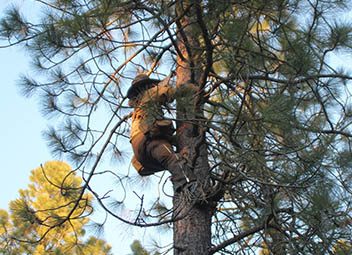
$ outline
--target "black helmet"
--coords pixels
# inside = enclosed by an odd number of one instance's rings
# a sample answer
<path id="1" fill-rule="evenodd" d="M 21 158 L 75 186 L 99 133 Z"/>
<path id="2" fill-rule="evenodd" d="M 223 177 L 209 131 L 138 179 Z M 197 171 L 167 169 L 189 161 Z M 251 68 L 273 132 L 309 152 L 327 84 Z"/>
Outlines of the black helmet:
<path id="1" fill-rule="evenodd" d="M 127 98 L 131 99 L 137 96 L 140 90 L 147 89 L 150 85 L 161 82 L 159 81 L 161 80 L 153 79 L 149 78 L 148 75 L 144 74 L 138 74 L 132 82 L 130 87 L 127 92 Z"/>

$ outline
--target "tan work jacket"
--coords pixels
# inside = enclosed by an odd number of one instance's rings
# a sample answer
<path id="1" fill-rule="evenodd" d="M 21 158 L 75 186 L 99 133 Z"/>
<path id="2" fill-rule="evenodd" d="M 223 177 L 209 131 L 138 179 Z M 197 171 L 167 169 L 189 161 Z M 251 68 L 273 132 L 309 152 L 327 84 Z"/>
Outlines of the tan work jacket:
<path id="1" fill-rule="evenodd" d="M 134 107 L 134 111 L 132 117 L 132 125 L 130 135 L 130 140 L 132 141 L 134 137 L 141 133 L 146 134 L 153 128 L 155 121 L 163 119 L 163 115 L 162 106 L 163 105 L 174 100 L 175 88 L 165 84 L 160 85 L 160 83 L 156 86 L 144 91 L 139 97 L 131 102 L 129 103 Z"/>

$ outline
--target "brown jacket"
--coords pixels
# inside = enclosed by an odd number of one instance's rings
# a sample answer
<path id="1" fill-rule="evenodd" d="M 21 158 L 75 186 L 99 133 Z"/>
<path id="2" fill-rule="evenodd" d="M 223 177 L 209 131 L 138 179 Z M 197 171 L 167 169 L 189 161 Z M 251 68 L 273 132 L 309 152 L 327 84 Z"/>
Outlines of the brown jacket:
<path id="1" fill-rule="evenodd" d="M 134 107 L 134 111 L 132 117 L 132 125 L 130 135 L 131 142 L 139 133 L 146 134 L 152 130 L 156 121 L 163 119 L 162 105 L 163 105 L 174 100 L 175 88 L 168 85 L 164 83 L 159 83 L 158 85 L 149 89 L 145 91 L 136 99 L 130 100 L 129 104 Z"/>

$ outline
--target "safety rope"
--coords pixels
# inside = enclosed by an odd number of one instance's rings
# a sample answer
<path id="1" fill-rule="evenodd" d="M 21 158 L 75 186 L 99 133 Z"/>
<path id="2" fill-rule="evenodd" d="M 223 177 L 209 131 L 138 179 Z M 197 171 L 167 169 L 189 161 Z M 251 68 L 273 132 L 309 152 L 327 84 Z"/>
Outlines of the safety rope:
<path id="1" fill-rule="evenodd" d="M 190 181 L 184 170 L 184 166 L 182 164 L 181 165 L 179 161 L 181 161 L 180 157 L 178 156 L 180 155 L 178 155 L 172 151 L 164 144 L 163 143 L 164 148 L 171 154 L 169 155 L 174 154 L 178 162 L 177 163 L 182 171 L 182 175 L 183 174 L 185 178 L 187 183 L 190 183 Z"/>

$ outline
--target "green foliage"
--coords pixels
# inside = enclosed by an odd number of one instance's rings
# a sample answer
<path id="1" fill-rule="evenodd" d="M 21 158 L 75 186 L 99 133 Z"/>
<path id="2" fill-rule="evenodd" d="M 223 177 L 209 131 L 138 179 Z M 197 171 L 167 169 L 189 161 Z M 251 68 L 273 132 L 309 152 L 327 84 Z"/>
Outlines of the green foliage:
<path id="1" fill-rule="evenodd" d="M 162 175 L 154 195 L 132 194 L 140 199 L 133 208 L 128 220 L 110 205 L 129 205 L 130 176 L 125 167 L 106 169 L 100 164 L 115 155 L 123 155 L 124 150 L 130 152 L 128 137 L 130 129 L 129 114 L 131 110 L 126 103 L 126 90 L 137 73 L 146 72 L 161 79 L 176 70 L 176 82 L 178 86 L 176 109 L 169 109 L 168 115 L 180 124 L 185 121 L 196 131 L 205 131 L 202 143 L 206 148 L 195 163 L 196 168 L 206 161 L 210 168 L 198 169 L 215 183 L 221 183 L 225 195 L 214 201 L 212 246 L 216 247 L 236 236 L 259 226 L 265 227 L 218 251 L 230 254 L 260 252 L 264 254 L 312 254 L 339 253 L 337 246 L 344 240 L 349 240 L 352 232 L 350 223 L 352 209 L 351 120 L 351 75 L 337 67 L 330 60 L 332 55 L 351 51 L 351 25 L 343 20 L 351 1 L 313 1 L 293 0 L 247 1 L 209 0 L 190 5 L 193 1 L 157 1 L 61 0 L 57 1 L 41 1 L 46 10 L 38 9 L 39 22 L 30 22 L 15 8 L 8 10 L 0 24 L 1 36 L 11 43 L 21 43 L 33 58 L 34 75 L 21 78 L 22 93 L 39 98 L 43 113 L 52 120 L 52 127 L 44 134 L 54 154 L 68 158 L 83 174 L 89 185 L 97 178 L 115 179 L 115 184 L 97 195 L 110 215 L 133 225 L 161 224 L 172 219 L 170 208 L 163 200 L 171 201 Z M 56 209 L 44 215 L 39 211 L 39 205 L 28 191 L 21 191 L 21 198 L 11 204 L 16 223 L 21 222 L 21 231 L 36 234 L 38 223 L 58 224 L 65 219 Z M 80 191 L 79 184 L 63 182 L 66 196 L 72 202 Z M 148 252 L 136 241 L 133 247 L 141 253 Z M 89 198 L 79 204 L 81 209 L 89 205 Z M 185 26 L 183 15 L 193 21 Z M 83 217 L 83 210 L 70 216 Z M 198 89 L 194 90 L 189 82 L 193 82 Z"/>
<path id="2" fill-rule="evenodd" d="M 131 245 L 131 249 L 133 253 L 133 255 L 148 255 L 150 254 L 147 250 L 146 251 L 143 247 L 140 242 L 141 241 L 135 240 Z"/>
<path id="3" fill-rule="evenodd" d="M 81 254 L 94 255 L 98 254 L 105 255 L 110 254 L 110 247 L 105 241 L 92 237 L 85 237 L 85 233 L 84 226 L 90 221 L 86 216 L 90 214 L 92 210 L 90 206 L 92 198 L 86 194 L 82 194 L 82 181 L 68 165 L 62 162 L 56 161 L 51 161 L 31 172 L 30 183 L 27 189 L 19 191 L 20 197 L 15 200 L 10 202 L 10 214 L 3 210 L 0 211 L 0 238 L 2 241 L 0 247 L 0 253 L 5 254 Z"/>
<path id="4" fill-rule="evenodd" d="M 0 36 L 9 38 L 14 37 L 18 40 L 24 39 L 29 33 L 29 26 L 27 22 L 23 16 L 20 12 L 18 8 L 14 7 L 14 8 L 8 10 L 5 14 L 5 18 L 1 20 L 0 25 Z"/>
<path id="5" fill-rule="evenodd" d="M 333 254 L 336 255 L 346 255 L 351 253 L 352 251 L 352 246 L 351 242 L 350 242 L 346 240 L 339 240 L 334 246 L 334 250 Z"/>
<path id="6" fill-rule="evenodd" d="M 334 49 L 336 48 L 337 49 L 341 48 L 342 49 L 346 47 L 351 49 L 352 37 L 352 32 L 350 24 L 339 23 L 335 23 L 337 24 L 334 24 L 330 31 L 329 41 L 328 41 L 330 48 Z"/>
<path id="7" fill-rule="evenodd" d="M 140 241 L 136 240 L 134 240 L 130 247 L 133 253 L 131 254 L 134 255 L 152 255 L 152 254 L 152 253 L 148 252 L 142 245 Z M 154 255 L 160 255 L 160 253 L 158 252 L 157 252 L 153 253 L 153 254 Z"/>

